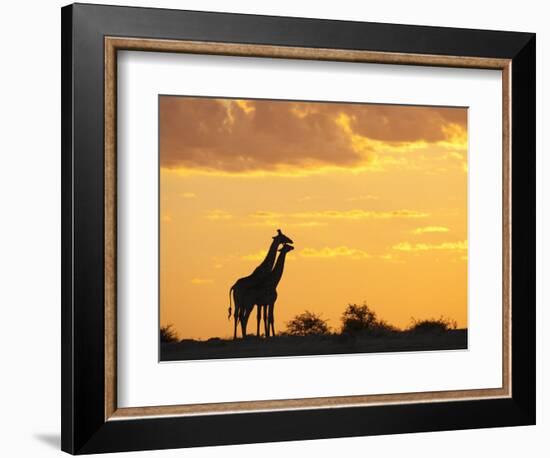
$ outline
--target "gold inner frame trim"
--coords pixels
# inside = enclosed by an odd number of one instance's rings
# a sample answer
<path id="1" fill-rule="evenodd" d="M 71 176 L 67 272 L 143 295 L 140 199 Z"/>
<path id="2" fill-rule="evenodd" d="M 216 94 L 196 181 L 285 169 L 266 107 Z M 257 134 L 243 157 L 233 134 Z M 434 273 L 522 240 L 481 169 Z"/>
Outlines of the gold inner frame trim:
<path id="1" fill-rule="evenodd" d="M 388 404 L 470 400 L 511 397 L 511 214 L 511 60 L 473 57 L 428 55 L 333 49 L 308 48 L 277 46 L 115 37 L 104 37 L 104 94 L 105 100 L 104 127 L 105 191 L 104 196 L 105 230 L 104 236 L 105 246 L 104 287 L 105 291 L 105 382 L 104 408 L 106 421 L 135 419 L 146 417 L 220 414 L 265 411 L 349 407 Z M 501 388 L 329 397 L 160 406 L 148 406 L 128 408 L 117 408 L 117 319 L 116 308 L 117 184 L 116 149 L 117 54 L 117 50 L 123 50 L 251 57 L 258 57 L 349 62 L 472 68 L 502 70 L 502 198 L 503 258 L 502 318 L 502 376 L 503 384 Z"/>

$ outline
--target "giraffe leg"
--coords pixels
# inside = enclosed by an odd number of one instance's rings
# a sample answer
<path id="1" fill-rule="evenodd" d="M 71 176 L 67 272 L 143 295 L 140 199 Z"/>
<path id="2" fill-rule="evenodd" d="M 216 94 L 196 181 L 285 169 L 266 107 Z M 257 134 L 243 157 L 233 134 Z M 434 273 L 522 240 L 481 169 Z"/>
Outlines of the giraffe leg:
<path id="1" fill-rule="evenodd" d="M 269 321 L 268 325 L 271 326 L 271 332 L 273 336 L 275 336 L 274 319 L 274 303 L 269 305 Z"/>
<path id="2" fill-rule="evenodd" d="M 236 339 L 237 337 L 237 329 L 239 314 L 239 310 L 240 310 L 236 303 L 235 302 L 233 314 L 234 324 L 234 332 L 233 339 Z"/>
<path id="3" fill-rule="evenodd" d="M 264 328 L 264 332 L 266 337 L 269 337 L 269 331 L 267 313 L 267 307 L 268 306 L 264 305 L 262 307 L 263 312 Z"/>
<path id="4" fill-rule="evenodd" d="M 243 340 L 245 337 L 246 339 L 246 318 L 244 315 L 244 313 L 241 313 L 240 319 L 241 327 L 241 332 Z"/>
<path id="5" fill-rule="evenodd" d="M 257 305 L 257 337 L 260 337 L 260 332 L 261 314 L 261 308 L 263 308 L 259 305 Z"/>
<path id="6" fill-rule="evenodd" d="M 246 330 L 249 317 L 251 311 L 249 306 L 246 306 L 242 308 L 241 324 L 242 334 L 243 338 L 246 338 Z"/>

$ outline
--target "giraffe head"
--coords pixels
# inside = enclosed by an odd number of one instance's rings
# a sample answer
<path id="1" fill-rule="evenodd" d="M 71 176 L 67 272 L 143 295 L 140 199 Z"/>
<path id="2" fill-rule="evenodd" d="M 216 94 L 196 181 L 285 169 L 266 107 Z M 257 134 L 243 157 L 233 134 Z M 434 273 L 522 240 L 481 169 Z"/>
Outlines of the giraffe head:
<path id="1" fill-rule="evenodd" d="M 290 238 L 283 234 L 279 228 L 277 231 L 277 235 L 273 237 L 274 241 L 275 241 L 279 244 L 292 244 L 293 242 Z"/>
<path id="2" fill-rule="evenodd" d="M 286 253 L 291 251 L 295 249 L 294 246 L 290 245 L 285 243 L 279 250 L 280 253 Z"/>

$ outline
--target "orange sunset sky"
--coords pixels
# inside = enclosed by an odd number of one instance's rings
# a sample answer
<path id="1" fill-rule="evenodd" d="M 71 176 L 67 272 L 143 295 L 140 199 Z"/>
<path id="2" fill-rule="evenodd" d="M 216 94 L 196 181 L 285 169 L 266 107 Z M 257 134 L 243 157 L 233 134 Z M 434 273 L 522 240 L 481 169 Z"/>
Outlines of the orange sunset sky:
<path id="1" fill-rule="evenodd" d="M 321 314 L 333 329 L 339 330 L 341 314 L 348 303 L 368 303 L 382 319 L 402 328 L 410 324 L 411 316 L 417 319 L 446 317 L 456 320 L 459 327 L 467 327 L 467 108 L 420 107 L 412 106 L 159 96 L 160 173 L 160 325 L 172 324 L 180 338 L 232 337 L 233 323 L 227 319 L 228 293 L 236 279 L 248 275 L 261 262 L 278 227 L 294 240 L 295 250 L 288 254 L 275 308 L 275 331 L 283 331 L 286 322 L 306 309 Z M 255 334 L 255 311 L 247 330 Z"/>

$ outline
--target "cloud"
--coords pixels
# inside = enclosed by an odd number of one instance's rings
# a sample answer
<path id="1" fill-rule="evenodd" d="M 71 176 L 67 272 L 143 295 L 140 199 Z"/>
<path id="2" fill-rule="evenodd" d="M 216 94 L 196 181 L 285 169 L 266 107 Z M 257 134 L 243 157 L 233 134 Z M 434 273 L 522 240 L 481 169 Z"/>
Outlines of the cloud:
<path id="1" fill-rule="evenodd" d="M 288 218 L 313 219 L 317 218 L 322 219 L 378 219 L 401 218 L 423 218 L 429 216 L 428 213 L 412 210 L 404 209 L 385 211 L 376 211 L 356 209 L 350 210 L 327 210 L 304 212 L 298 212 L 286 213 L 266 211 L 257 211 L 249 215 L 252 218 L 266 219 L 275 220 L 273 219 Z"/>
<path id="2" fill-rule="evenodd" d="M 223 220 L 229 220 L 233 218 L 232 214 L 228 212 L 223 210 L 215 209 L 216 210 L 211 210 L 206 213 L 206 218 L 210 220 L 216 221 Z"/>
<path id="3" fill-rule="evenodd" d="M 247 109 L 243 109 L 242 104 L 235 100 L 179 97 L 165 97 L 160 97 L 160 138 L 161 166 L 168 168 L 180 167 L 233 173 L 260 170 L 275 170 L 281 167 L 298 167 L 318 165 L 337 165 L 341 166 L 357 164 L 363 160 L 362 155 L 353 149 L 349 139 L 336 124 L 334 116 L 322 111 L 311 111 L 302 117 L 292 110 L 297 103 L 264 101 L 246 101 Z"/>
<path id="4" fill-rule="evenodd" d="M 466 131 L 467 117 L 467 109 L 455 108 L 416 106 L 374 105 L 355 105 L 353 110 L 350 110 L 351 118 L 351 128 L 359 135 L 376 140 L 395 142 L 408 142 L 419 141 L 432 142 L 449 140 L 460 136 Z"/>
<path id="5" fill-rule="evenodd" d="M 313 221 L 308 221 L 306 222 L 299 222 L 291 223 L 287 224 L 291 227 L 310 228 L 312 228 L 326 226 L 329 224 L 325 222 Z"/>
<path id="6" fill-rule="evenodd" d="M 447 227 L 439 226 L 426 226 L 424 227 L 420 227 L 413 230 L 412 233 L 417 235 L 431 233 L 446 233 L 450 231 Z"/>
<path id="7" fill-rule="evenodd" d="M 182 197 L 186 199 L 191 199 L 196 198 L 196 194 L 193 192 L 185 192 L 181 194 L 181 198 Z"/>
<path id="8" fill-rule="evenodd" d="M 464 241 L 452 242 L 445 242 L 438 244 L 416 243 L 412 244 L 409 242 L 401 242 L 393 246 L 391 249 L 404 252 L 419 252 L 438 251 L 461 252 L 467 251 L 467 242 L 465 239 Z"/>
<path id="9" fill-rule="evenodd" d="M 329 224 L 326 222 L 316 221 L 294 222 L 287 221 L 283 221 L 279 219 L 260 219 L 254 221 L 241 223 L 241 226 L 246 227 L 269 227 L 275 230 L 276 229 L 282 226 L 288 227 L 305 228 L 313 228 L 326 226 Z"/>
<path id="10" fill-rule="evenodd" d="M 162 168 L 211 173 L 240 173 L 320 170 L 324 167 L 351 169 L 365 167 L 374 162 L 379 148 L 386 145 L 408 149 L 415 141 L 422 145 L 433 142 L 457 142 L 466 134 L 466 110 L 461 108 L 421 107 L 408 106 L 254 100 L 237 100 L 189 97 L 160 96 L 160 146 L 161 164 Z M 378 166 L 383 162 L 378 158 Z"/>
<path id="11" fill-rule="evenodd" d="M 429 216 L 428 213 L 405 209 L 386 211 L 375 211 L 356 209 L 342 211 L 338 210 L 330 210 L 306 212 L 301 212 L 291 213 L 287 215 L 293 218 L 342 219 L 353 220 L 368 219 L 380 219 L 403 218 L 423 218 Z"/>
<path id="12" fill-rule="evenodd" d="M 241 256 L 242 261 L 243 260 L 252 261 L 259 261 L 263 260 L 266 256 L 267 252 L 266 250 L 262 250 L 246 255 Z"/>
<path id="13" fill-rule="evenodd" d="M 282 217 L 284 214 L 279 212 L 265 211 L 259 211 L 261 210 L 253 212 L 248 216 L 250 216 L 254 218 L 269 219 L 273 219 Z"/>
<path id="14" fill-rule="evenodd" d="M 327 259 L 334 258 L 347 257 L 353 259 L 366 259 L 371 258 L 371 255 L 367 252 L 363 250 L 354 248 L 350 248 L 346 246 L 340 246 L 336 247 L 325 247 L 320 249 L 312 248 L 306 248 L 302 249 L 299 253 L 301 257 L 308 258 L 318 258 Z"/>
<path id="15" fill-rule="evenodd" d="M 310 248 L 304 248 L 299 251 L 299 256 L 303 258 L 317 258 L 321 259 L 340 258 L 348 258 L 356 260 L 361 259 L 368 259 L 372 257 L 369 253 L 363 250 L 355 248 L 351 248 L 346 246 L 338 246 L 336 247 Z M 260 261 L 264 259 L 266 255 L 266 250 L 260 250 L 256 252 L 241 256 L 240 259 L 248 261 Z"/>
<path id="16" fill-rule="evenodd" d="M 378 255 L 378 258 L 383 261 L 393 263 L 404 263 L 404 261 L 398 256 L 394 253 L 385 253 L 387 254 Z"/>
<path id="17" fill-rule="evenodd" d="M 378 200 L 379 198 L 378 196 L 367 194 L 369 195 L 362 195 L 348 198 L 347 201 L 355 202 L 356 201 L 361 201 Z"/>
<path id="18" fill-rule="evenodd" d="M 214 283 L 212 279 L 200 278 L 193 278 L 191 281 L 192 284 L 197 285 L 201 285 Z"/>

